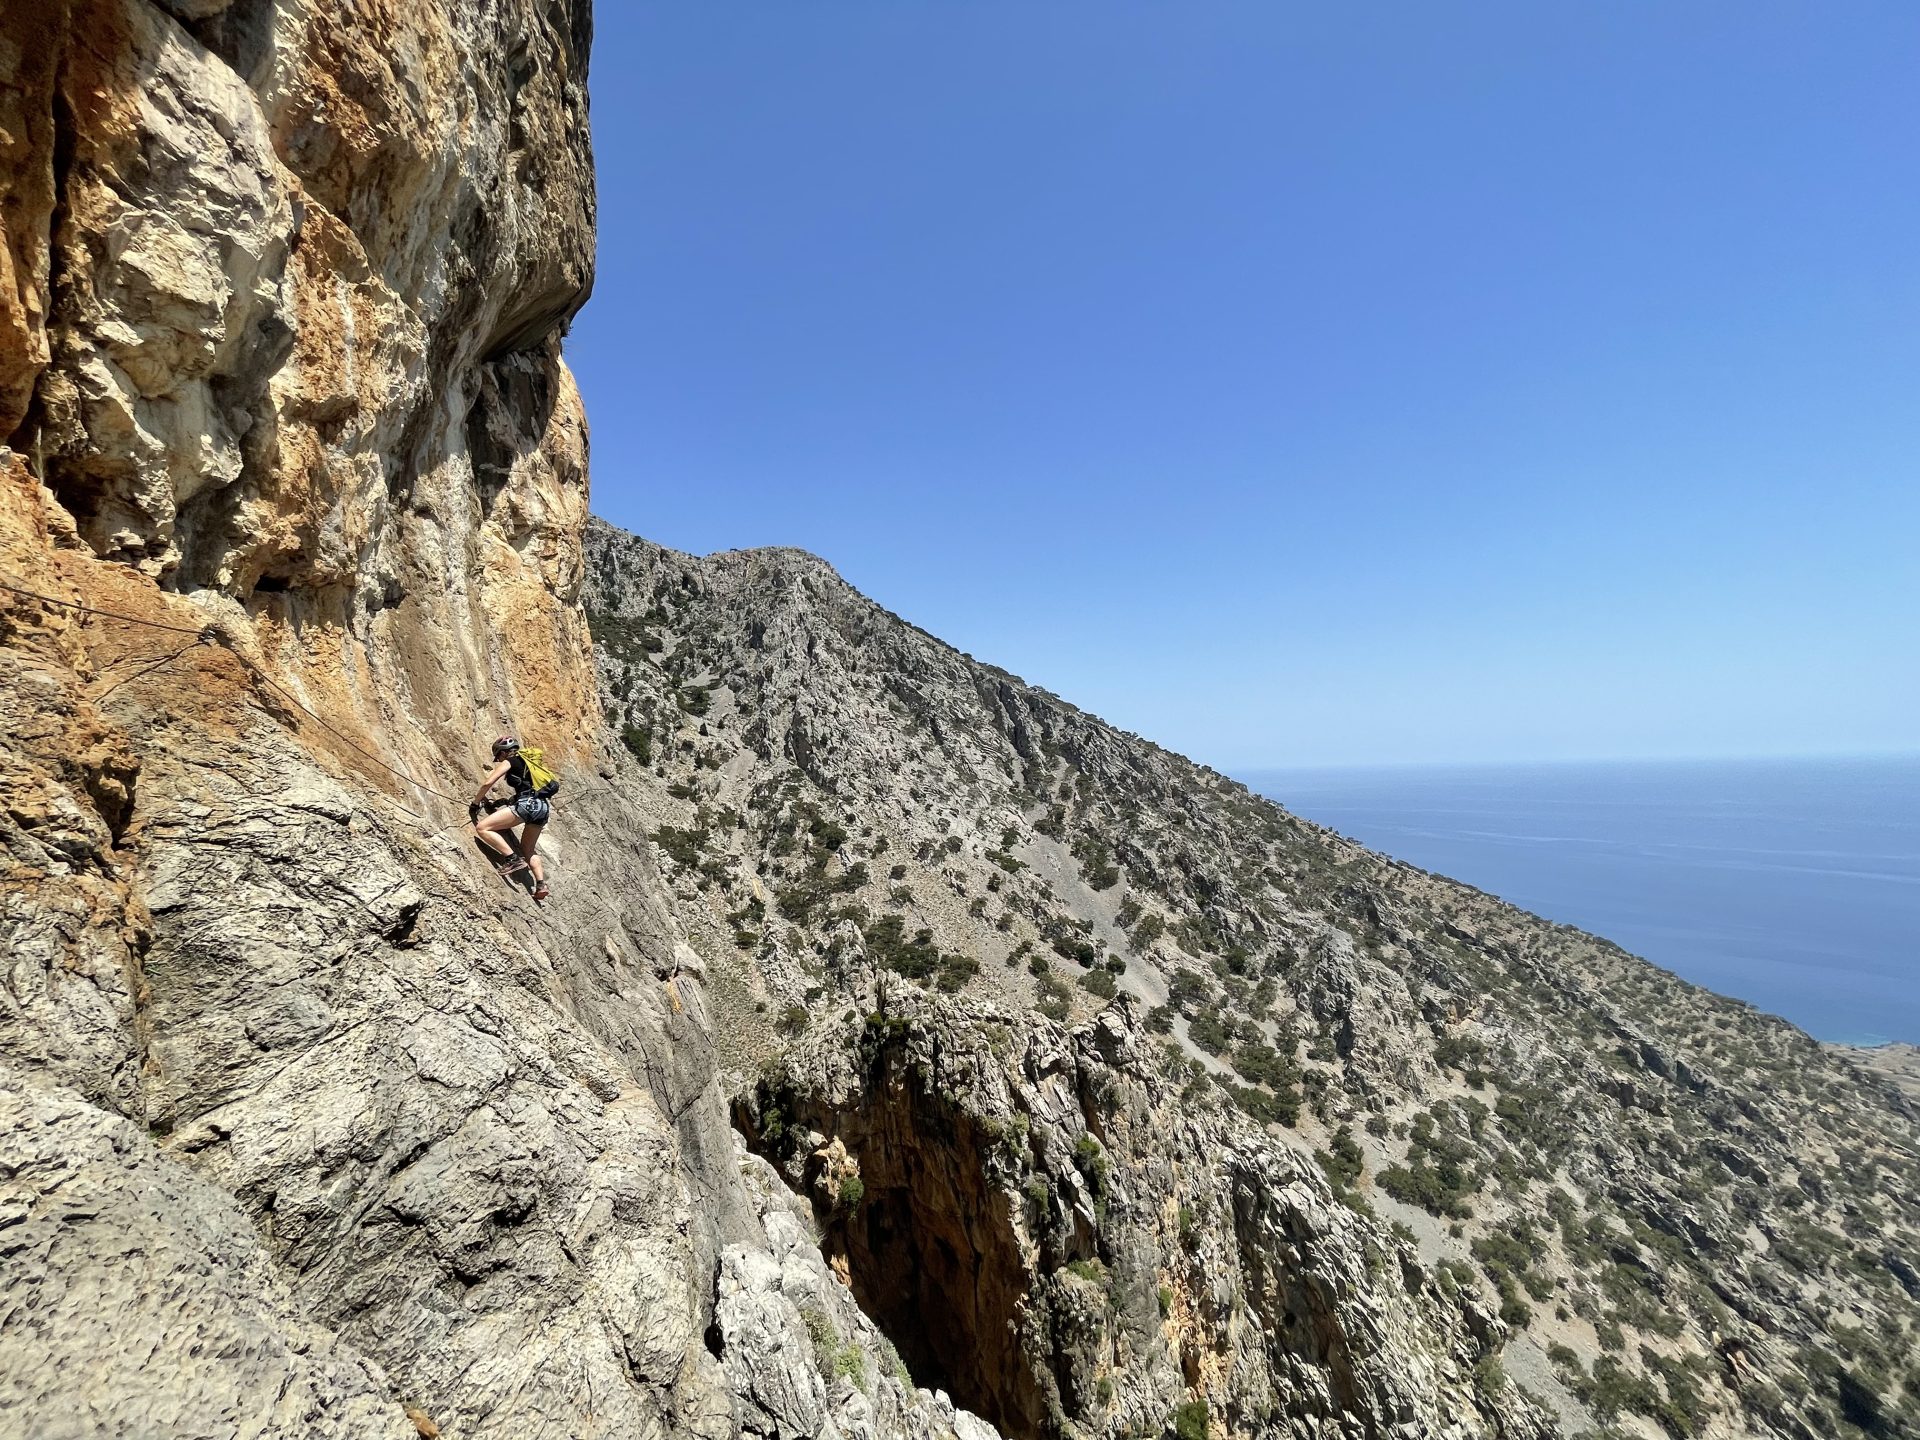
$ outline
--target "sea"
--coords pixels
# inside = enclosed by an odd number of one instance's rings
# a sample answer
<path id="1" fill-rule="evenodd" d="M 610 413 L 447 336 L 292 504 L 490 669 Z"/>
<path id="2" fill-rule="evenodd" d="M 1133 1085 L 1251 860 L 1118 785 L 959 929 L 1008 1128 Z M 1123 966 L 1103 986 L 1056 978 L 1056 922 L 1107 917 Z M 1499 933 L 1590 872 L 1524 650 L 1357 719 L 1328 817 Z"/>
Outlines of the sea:
<path id="1" fill-rule="evenodd" d="M 1820 1040 L 1863 1045 L 1920 1040 L 1920 755 L 1871 758 L 1300 769 L 1241 773 L 1240 780 L 1293 812 L 1419 868 L 1457 879 L 1538 915 L 1589 931 L 1695 983 L 1782 1016 Z"/>

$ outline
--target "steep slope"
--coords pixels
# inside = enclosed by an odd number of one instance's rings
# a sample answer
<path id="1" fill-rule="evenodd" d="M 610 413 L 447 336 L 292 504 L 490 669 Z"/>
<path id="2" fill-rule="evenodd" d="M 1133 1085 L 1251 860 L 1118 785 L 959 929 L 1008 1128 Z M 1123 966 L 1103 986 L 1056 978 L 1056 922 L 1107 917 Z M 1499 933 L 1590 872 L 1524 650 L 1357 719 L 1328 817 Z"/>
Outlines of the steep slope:
<path id="1" fill-rule="evenodd" d="M 1847 1437 L 1920 1431 L 1920 1164 L 1914 1110 L 1893 1088 L 1779 1021 L 1697 989 L 1605 943 L 1373 854 L 921 633 L 853 592 L 819 559 L 786 549 L 687 558 L 596 523 L 589 531 L 587 594 L 609 720 L 622 731 L 685 922 L 710 965 L 740 1126 L 814 1199 L 831 1250 L 871 1312 L 907 1329 L 949 1312 L 965 1351 L 1019 1342 L 987 1375 L 946 1371 L 957 1397 L 1018 1433 L 1141 1433 L 1193 1396 L 1233 1432 L 1266 1433 L 1313 1414 L 1368 1435 L 1446 1395 L 1460 1426 L 1521 1434 L 1542 1413 L 1560 1432 Z M 1351 1274 L 1277 1240 L 1251 1210 L 1296 1195 L 1314 1214 L 1279 1225 L 1367 1261 Z M 1328 1270 L 1343 1274 L 1306 1339 L 1302 1303 L 1263 1298 Z M 1008 1293 L 964 1298 L 955 1253 Z M 1419 1377 L 1417 1398 L 1390 1401 L 1361 1376 Z"/>
<path id="2" fill-rule="evenodd" d="M 592 279 L 593 199 L 585 107 L 585 0 L 323 4 L 286 0 L 51 0 L 8 7 L 0 24 L 0 602 L 0 947 L 0 1435 L 333 1436 L 986 1435 L 985 1427 L 900 1378 L 765 1164 L 744 1154 L 715 1081 L 704 985 L 632 812 L 595 772 L 608 767 L 579 590 L 586 430 L 559 341 Z M 501 883 L 461 831 L 490 737 L 511 726 L 537 736 L 568 777 L 550 847 L 564 878 L 547 911 Z"/>
<path id="3" fill-rule="evenodd" d="M 1045 1435 L 1531 1436 L 1611 1417 L 1643 1433 L 1899 1434 L 1912 1427 L 1914 1122 L 1894 1093 L 1780 1026 L 1462 889 L 1383 862 L 905 627 L 793 551 L 692 561 L 586 525 L 585 426 L 559 344 L 592 279 L 585 0 L 58 0 L 10 9 L 0 31 L 0 756 L 10 780 L 0 819 L 0 1435 L 914 1436 Z M 564 769 L 548 908 L 501 884 L 463 835 L 463 802 L 495 732 L 533 736 Z M 600 666 L 588 644 L 586 534 Z"/>

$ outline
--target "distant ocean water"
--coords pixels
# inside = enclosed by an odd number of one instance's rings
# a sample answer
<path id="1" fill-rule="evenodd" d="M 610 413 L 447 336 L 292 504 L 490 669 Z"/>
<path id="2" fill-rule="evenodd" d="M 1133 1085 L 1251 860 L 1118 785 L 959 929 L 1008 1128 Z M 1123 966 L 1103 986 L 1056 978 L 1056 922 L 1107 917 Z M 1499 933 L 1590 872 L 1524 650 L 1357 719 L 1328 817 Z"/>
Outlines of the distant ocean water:
<path id="1" fill-rule="evenodd" d="M 1695 983 L 1785 1017 L 1819 1039 L 1859 1044 L 1920 1040 L 1920 756 L 1844 759 L 1322 769 L 1248 772 L 1241 779 L 1294 812 L 1398 859 L 1475 886 L 1536 914 L 1598 934 Z"/>

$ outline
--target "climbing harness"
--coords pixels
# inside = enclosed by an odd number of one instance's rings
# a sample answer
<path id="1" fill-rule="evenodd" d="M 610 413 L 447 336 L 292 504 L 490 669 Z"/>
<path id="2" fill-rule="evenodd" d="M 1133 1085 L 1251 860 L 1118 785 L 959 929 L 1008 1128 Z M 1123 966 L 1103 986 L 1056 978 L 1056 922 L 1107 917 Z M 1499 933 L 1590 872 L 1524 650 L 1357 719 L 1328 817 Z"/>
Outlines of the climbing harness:
<path id="1" fill-rule="evenodd" d="M 524 823 L 539 825 L 545 825 L 551 819 L 551 804 L 534 791 L 519 794 L 512 803 L 514 814 Z"/>

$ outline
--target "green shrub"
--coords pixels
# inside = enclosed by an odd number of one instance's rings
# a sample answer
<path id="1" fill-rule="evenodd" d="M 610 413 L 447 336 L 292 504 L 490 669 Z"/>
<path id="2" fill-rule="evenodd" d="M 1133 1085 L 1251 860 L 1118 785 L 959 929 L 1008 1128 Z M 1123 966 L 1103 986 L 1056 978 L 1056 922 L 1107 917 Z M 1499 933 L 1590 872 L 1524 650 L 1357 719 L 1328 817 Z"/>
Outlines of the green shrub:
<path id="1" fill-rule="evenodd" d="M 1232 1033 L 1216 1011 L 1209 1009 L 1193 1017 L 1189 1023 L 1188 1034 L 1193 1043 L 1212 1054 L 1218 1055 L 1226 1051 L 1232 1040 Z"/>
<path id="2" fill-rule="evenodd" d="M 1440 1170 L 1417 1161 L 1413 1167 L 1393 1166 L 1381 1171 L 1376 1179 L 1380 1188 L 1395 1199 L 1424 1208 L 1436 1216 L 1465 1218 L 1472 1213 L 1464 1198 L 1468 1191 L 1456 1180 L 1443 1175 Z"/>
<path id="3" fill-rule="evenodd" d="M 941 955 L 936 976 L 936 983 L 939 990 L 945 993 L 956 993 L 978 974 L 981 968 L 978 960 L 972 957 L 955 953 Z"/>
<path id="4" fill-rule="evenodd" d="M 801 923 L 806 923 L 820 905 L 835 896 L 855 892 L 868 884 L 869 874 L 863 861 L 836 875 L 829 872 L 823 851 L 804 874 L 775 892 L 776 905 L 782 915 Z"/>
<path id="5" fill-rule="evenodd" d="M 622 731 L 622 739 L 625 746 L 634 757 L 643 765 L 651 765 L 653 756 L 651 734 L 647 729 L 627 724 Z"/>
<path id="6" fill-rule="evenodd" d="M 1316 1159 L 1336 1188 L 1352 1187 L 1360 1178 L 1364 1169 L 1363 1153 L 1352 1135 L 1350 1127 L 1343 1124 L 1335 1132 L 1331 1139 L 1331 1151 L 1316 1151 Z"/>
<path id="7" fill-rule="evenodd" d="M 1091 942 L 1073 934 L 1062 932 L 1057 932 L 1049 937 L 1050 946 L 1060 957 L 1074 960 L 1083 967 L 1092 967 L 1099 958 L 1099 952 Z"/>
<path id="8" fill-rule="evenodd" d="M 1109 1162 L 1105 1151 L 1097 1139 L 1089 1134 L 1082 1134 L 1077 1141 L 1073 1157 L 1076 1168 L 1081 1172 L 1096 1200 L 1103 1196 L 1106 1188 L 1109 1170 Z"/>
<path id="9" fill-rule="evenodd" d="M 939 953 L 933 942 L 931 929 L 918 929 L 910 939 L 906 936 L 904 919 L 897 915 L 885 915 L 861 932 L 870 956 L 884 968 L 913 979 L 925 979 L 933 974 L 938 965 Z"/>
<path id="10" fill-rule="evenodd" d="M 711 839 L 711 832 L 704 828 L 684 829 L 663 825 L 653 833 L 652 838 L 676 863 L 684 867 L 693 868 L 698 865 Z"/>
<path id="11" fill-rule="evenodd" d="M 1446 1068 L 1461 1069 L 1478 1066 L 1487 1059 L 1486 1045 L 1473 1037 L 1448 1035 L 1441 1038 L 1434 1047 L 1433 1056 L 1437 1064 Z"/>
<path id="12" fill-rule="evenodd" d="M 1066 985 L 1055 976 L 1049 974 L 1039 977 L 1036 1007 L 1040 1013 L 1057 1022 L 1065 1022 L 1070 1012 L 1070 993 Z"/>
<path id="13" fill-rule="evenodd" d="M 1209 1407 L 1203 1399 L 1181 1404 L 1176 1408 L 1173 1418 L 1174 1433 L 1178 1440 L 1206 1440 L 1209 1432 Z"/>
<path id="14" fill-rule="evenodd" d="M 1243 1043 L 1236 1048 L 1231 1058 L 1233 1067 L 1242 1077 L 1254 1083 L 1265 1084 L 1276 1090 L 1294 1085 L 1298 1080 L 1298 1070 L 1294 1063 L 1265 1042 L 1255 1039 Z"/>
<path id="15" fill-rule="evenodd" d="M 1092 969 L 1081 975 L 1078 982 L 1080 987 L 1104 1000 L 1112 1000 L 1118 991 L 1113 974 L 1105 969 Z"/>
<path id="16" fill-rule="evenodd" d="M 809 1305 L 801 1310 L 803 1322 L 807 1330 L 817 1367 L 824 1374 L 831 1374 L 835 1355 L 840 1340 L 827 1314 L 817 1306 Z"/>
<path id="17" fill-rule="evenodd" d="M 1507 1388 L 1507 1378 L 1497 1355 L 1489 1354 L 1482 1357 L 1476 1364 L 1473 1378 L 1477 1389 L 1485 1396 L 1496 1397 Z"/>
<path id="18" fill-rule="evenodd" d="M 1263 1123 L 1273 1123 L 1293 1127 L 1298 1121 L 1300 1103 L 1298 1094 L 1290 1090 L 1276 1094 L 1259 1087 L 1240 1086 L 1228 1081 L 1221 1081 L 1221 1087 L 1238 1108 L 1250 1117 Z"/>
<path id="19" fill-rule="evenodd" d="M 848 1379 L 864 1394 L 867 1389 L 865 1355 L 856 1344 L 849 1342 L 836 1354 L 833 1372 L 836 1376 Z"/>
<path id="20" fill-rule="evenodd" d="M 1583 1383 L 1576 1380 L 1572 1387 L 1577 1398 L 1601 1421 L 1610 1422 L 1627 1410 L 1652 1416 L 1664 1400 L 1658 1390 L 1645 1378 L 1628 1369 L 1613 1355 L 1602 1355 L 1594 1363 L 1591 1377 Z"/>
<path id="21" fill-rule="evenodd" d="M 1097 837 L 1089 836 L 1077 842 L 1072 848 L 1072 853 L 1081 863 L 1083 875 L 1090 889 L 1097 892 L 1112 888 L 1121 879 L 1120 870 L 1112 863 L 1107 843 Z"/>

